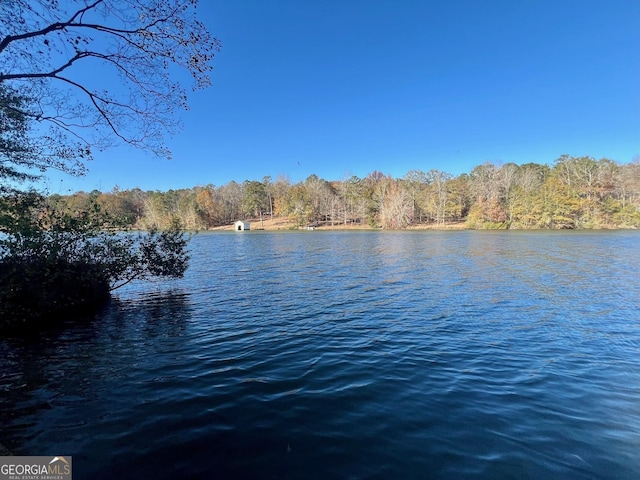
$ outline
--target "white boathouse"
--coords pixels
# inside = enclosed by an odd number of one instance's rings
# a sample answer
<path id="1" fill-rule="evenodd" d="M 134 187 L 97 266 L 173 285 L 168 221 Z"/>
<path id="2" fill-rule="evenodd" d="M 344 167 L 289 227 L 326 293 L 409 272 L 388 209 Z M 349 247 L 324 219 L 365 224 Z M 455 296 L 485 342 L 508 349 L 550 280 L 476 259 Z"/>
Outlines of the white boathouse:
<path id="1" fill-rule="evenodd" d="M 246 231 L 250 230 L 250 223 L 245 221 L 244 221 L 239 220 L 234 223 L 234 230 L 237 231 Z"/>

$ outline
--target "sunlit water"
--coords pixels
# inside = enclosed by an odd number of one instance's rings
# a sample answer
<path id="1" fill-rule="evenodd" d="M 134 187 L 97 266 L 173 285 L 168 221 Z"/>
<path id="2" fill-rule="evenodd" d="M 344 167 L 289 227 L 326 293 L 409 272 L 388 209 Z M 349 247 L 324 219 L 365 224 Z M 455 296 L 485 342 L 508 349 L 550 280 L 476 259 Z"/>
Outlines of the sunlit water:
<path id="1" fill-rule="evenodd" d="M 29 338 L 0 340 L 0 442 L 19 455 L 73 455 L 75 478 L 113 479 L 236 478 L 640 478 L 640 232 L 355 232 L 316 232 L 282 233 L 249 232 L 196 235 L 192 241 L 193 263 L 184 280 L 128 286 L 97 318 Z"/>

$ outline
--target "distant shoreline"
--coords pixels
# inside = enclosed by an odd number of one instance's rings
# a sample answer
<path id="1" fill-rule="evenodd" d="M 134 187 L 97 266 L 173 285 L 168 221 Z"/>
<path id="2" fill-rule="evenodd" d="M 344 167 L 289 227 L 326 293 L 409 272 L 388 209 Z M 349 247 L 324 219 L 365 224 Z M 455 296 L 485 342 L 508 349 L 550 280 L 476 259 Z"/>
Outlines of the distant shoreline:
<path id="1" fill-rule="evenodd" d="M 337 223 L 332 224 L 315 224 L 307 226 L 299 226 L 294 223 L 282 218 L 276 218 L 273 220 L 263 220 L 261 223 L 260 219 L 246 219 L 250 224 L 250 230 L 255 231 L 287 231 L 308 230 L 331 231 L 350 231 L 354 230 L 371 231 L 381 231 L 382 227 L 373 227 L 369 225 L 353 224 L 346 225 Z M 418 224 L 409 226 L 398 230 L 462 230 L 469 229 L 464 222 L 457 222 L 453 223 L 445 223 L 444 225 L 432 224 Z M 234 225 L 224 225 L 226 226 L 212 227 L 204 231 L 234 231 Z"/>
<path id="2" fill-rule="evenodd" d="M 308 230 L 321 231 L 379 231 L 383 230 L 381 227 L 373 227 L 369 225 L 352 224 L 348 225 L 334 223 L 334 225 L 326 224 L 320 224 L 305 226 L 299 226 L 294 223 L 282 218 L 276 218 L 272 220 L 248 219 L 246 221 L 250 223 L 250 231 L 304 231 Z M 387 231 L 460 231 L 464 230 L 477 231 L 560 231 L 561 229 L 545 229 L 541 228 L 519 229 L 481 229 L 470 227 L 464 222 L 448 222 L 444 224 L 426 223 L 412 225 L 396 230 L 384 230 Z M 564 229 L 565 230 L 595 231 L 600 230 L 637 230 L 633 228 L 622 228 L 615 226 L 609 227 L 605 226 L 600 228 L 578 229 Z M 234 225 L 225 225 L 225 226 L 213 227 L 203 231 L 234 231 Z"/>

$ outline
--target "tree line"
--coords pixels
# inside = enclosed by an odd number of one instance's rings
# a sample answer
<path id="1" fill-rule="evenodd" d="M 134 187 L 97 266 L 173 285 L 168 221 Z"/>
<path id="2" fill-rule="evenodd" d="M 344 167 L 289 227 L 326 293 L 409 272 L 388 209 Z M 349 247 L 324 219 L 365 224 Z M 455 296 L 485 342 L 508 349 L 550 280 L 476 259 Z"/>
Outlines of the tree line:
<path id="1" fill-rule="evenodd" d="M 303 181 L 293 183 L 284 175 L 274 180 L 268 176 L 260 180 L 233 181 L 221 186 L 208 185 L 167 191 L 124 190 L 80 192 L 69 195 L 51 194 L 46 200 L 53 209 L 75 215 L 80 215 L 96 206 L 109 217 L 133 228 L 165 228 L 178 221 L 187 230 L 199 230 L 228 225 L 239 219 L 284 219 L 298 226 L 344 226 L 357 225 L 390 229 L 400 229 L 418 225 L 444 226 L 453 223 L 464 223 L 468 228 L 489 229 L 640 228 L 640 160 L 622 165 L 610 160 L 563 155 L 551 164 L 484 163 L 458 176 L 438 170 L 411 170 L 400 179 L 375 171 L 362 178 L 356 176 L 330 181 L 313 174 Z"/>

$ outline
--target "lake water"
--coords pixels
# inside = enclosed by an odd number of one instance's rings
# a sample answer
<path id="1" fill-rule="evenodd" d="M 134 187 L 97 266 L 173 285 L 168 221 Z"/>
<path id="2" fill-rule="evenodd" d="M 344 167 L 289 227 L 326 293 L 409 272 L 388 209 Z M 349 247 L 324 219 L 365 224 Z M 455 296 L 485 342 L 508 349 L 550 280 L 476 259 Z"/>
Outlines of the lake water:
<path id="1" fill-rule="evenodd" d="M 127 286 L 98 317 L 26 339 L 0 339 L 0 442 L 19 455 L 73 455 L 75 479 L 276 478 L 492 478 L 534 479 L 640 478 L 640 232 L 315 232 L 258 232 L 199 234 L 192 239 L 193 263 L 184 280 Z"/>

